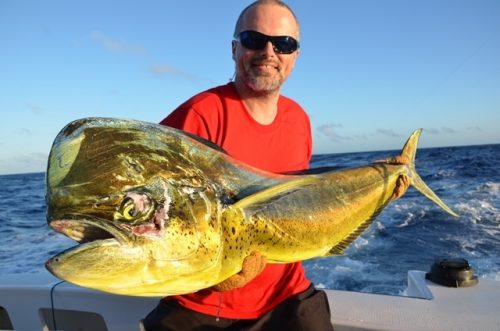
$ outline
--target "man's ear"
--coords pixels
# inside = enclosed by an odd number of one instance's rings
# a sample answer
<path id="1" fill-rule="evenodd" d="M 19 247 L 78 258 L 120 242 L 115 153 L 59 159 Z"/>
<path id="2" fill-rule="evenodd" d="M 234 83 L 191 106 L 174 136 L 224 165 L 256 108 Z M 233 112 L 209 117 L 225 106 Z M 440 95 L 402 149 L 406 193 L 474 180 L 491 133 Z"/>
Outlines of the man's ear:
<path id="1" fill-rule="evenodd" d="M 232 59 L 236 61 L 236 57 L 235 56 L 237 45 L 237 41 L 235 40 L 233 40 L 231 45 L 232 51 Z"/>

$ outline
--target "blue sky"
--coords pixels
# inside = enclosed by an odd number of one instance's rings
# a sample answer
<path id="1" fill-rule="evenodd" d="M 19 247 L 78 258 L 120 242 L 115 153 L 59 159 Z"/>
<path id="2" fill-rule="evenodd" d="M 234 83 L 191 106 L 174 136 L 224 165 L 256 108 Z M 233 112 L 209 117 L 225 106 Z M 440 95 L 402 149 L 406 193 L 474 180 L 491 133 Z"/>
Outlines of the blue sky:
<path id="1" fill-rule="evenodd" d="M 301 52 L 294 71 L 285 85 L 282 93 L 300 102 L 311 117 L 314 139 L 314 152 L 318 154 L 393 149 L 399 149 L 412 131 L 420 127 L 424 128 L 420 147 L 428 147 L 500 143 L 500 0 L 292 0 L 287 3 L 294 8 L 302 27 Z M 194 94 L 216 85 L 225 84 L 234 72 L 230 46 L 236 17 L 249 1 L 230 0 L 194 1 L 172 1 L 164 0 L 132 1 L 0 0 L 0 108 L 2 116 L 0 135 L 0 174 L 44 171 L 52 141 L 63 126 L 74 119 L 90 116 L 128 118 L 158 122 L 178 105 Z"/>

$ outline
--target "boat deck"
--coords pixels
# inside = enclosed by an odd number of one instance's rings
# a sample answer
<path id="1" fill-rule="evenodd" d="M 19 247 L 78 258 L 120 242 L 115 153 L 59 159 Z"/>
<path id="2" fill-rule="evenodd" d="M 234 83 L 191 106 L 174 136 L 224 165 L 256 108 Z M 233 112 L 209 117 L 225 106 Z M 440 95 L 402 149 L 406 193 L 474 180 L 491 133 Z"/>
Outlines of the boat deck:
<path id="1" fill-rule="evenodd" d="M 409 271 L 408 276 L 408 297 L 383 295 L 331 290 L 327 290 L 332 314 L 332 322 L 336 331 L 381 330 L 389 331 L 394 330 L 440 330 L 500 330 L 500 282 L 481 278 L 477 286 L 461 288 L 448 288 L 437 285 L 425 279 L 425 271 Z M 75 286 L 61 281 L 48 273 L 0 275 L 0 330 L 32 331 L 37 330 L 96 331 L 139 331 L 139 320 L 157 305 L 158 298 L 147 298 L 120 296 L 108 294 Z"/>

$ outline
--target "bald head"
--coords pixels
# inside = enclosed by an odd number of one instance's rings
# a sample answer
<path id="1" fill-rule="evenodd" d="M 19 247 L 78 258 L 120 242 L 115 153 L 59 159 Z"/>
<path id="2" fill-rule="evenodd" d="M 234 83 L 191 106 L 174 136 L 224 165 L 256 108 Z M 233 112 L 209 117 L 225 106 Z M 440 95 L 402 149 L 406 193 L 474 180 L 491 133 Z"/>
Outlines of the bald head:
<path id="1" fill-rule="evenodd" d="M 279 0 L 260 0 L 254 2 L 243 10 L 238 19 L 235 29 L 235 37 L 232 43 L 232 57 L 236 64 L 235 83 L 238 92 L 246 97 L 278 96 L 282 85 L 291 73 L 299 53 L 298 43 L 294 46 L 289 46 L 289 40 L 294 39 L 295 44 L 299 39 L 299 28 L 296 17 L 289 7 Z M 241 33 L 245 31 L 247 32 L 242 41 Z M 278 40 L 286 45 L 276 44 Z M 289 48 L 293 48 L 291 52 L 285 51 Z"/>
<path id="2" fill-rule="evenodd" d="M 293 35 L 299 41 L 300 30 L 298 21 L 296 16 L 292 10 L 288 5 L 283 2 L 279 0 L 259 0 L 254 2 L 248 6 L 242 11 L 237 20 L 233 36 L 237 37 L 240 32 L 246 30 L 251 29 L 249 30 L 255 29 L 256 21 L 255 23 L 257 17 L 266 11 L 263 7 L 268 6 L 277 6 L 281 8 L 283 12 L 282 19 L 288 23 L 295 32 Z M 282 35 L 277 31 L 274 33 L 270 33 L 270 35 Z M 267 31 L 259 31 L 265 33 Z"/>

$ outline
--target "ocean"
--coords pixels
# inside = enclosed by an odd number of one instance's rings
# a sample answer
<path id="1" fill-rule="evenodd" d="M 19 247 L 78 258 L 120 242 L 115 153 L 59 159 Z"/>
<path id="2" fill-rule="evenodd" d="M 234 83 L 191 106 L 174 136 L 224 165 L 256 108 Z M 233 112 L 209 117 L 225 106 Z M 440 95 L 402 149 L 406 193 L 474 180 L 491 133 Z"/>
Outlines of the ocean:
<path id="1" fill-rule="evenodd" d="M 433 262 L 440 258 L 464 258 L 468 260 L 478 277 L 500 280 L 500 144 L 476 146 L 418 149 L 416 167 L 421 177 L 447 205 L 461 216 L 457 219 L 447 214 L 411 187 L 401 199 L 390 204 L 364 233 L 347 248 L 344 255 L 310 260 L 304 262 L 308 277 L 320 288 L 336 289 L 395 295 L 405 295 L 407 270 L 429 270 Z M 44 173 L 0 175 L 0 270 L 4 273 L 35 273 L 44 269 L 44 263 L 48 258 L 65 249 L 74 246 L 74 242 L 48 228 L 45 218 L 45 183 Z M 399 151 L 373 152 L 319 155 L 313 157 L 312 167 L 355 167 L 398 154 Z"/>

